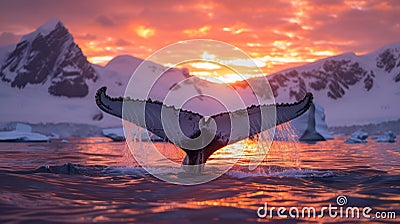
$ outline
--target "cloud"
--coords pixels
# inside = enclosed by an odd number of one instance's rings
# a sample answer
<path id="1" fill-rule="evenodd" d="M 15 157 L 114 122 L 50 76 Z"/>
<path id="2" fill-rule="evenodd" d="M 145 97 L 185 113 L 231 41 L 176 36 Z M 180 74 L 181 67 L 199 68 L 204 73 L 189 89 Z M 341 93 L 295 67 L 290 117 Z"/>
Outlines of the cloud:
<path id="1" fill-rule="evenodd" d="M 87 33 L 83 34 L 74 35 L 74 36 L 76 39 L 89 40 L 95 40 L 97 38 L 96 35 Z"/>
<path id="2" fill-rule="evenodd" d="M 396 11 L 392 11 L 384 12 L 378 9 L 358 10 L 360 9 L 348 9 L 339 14 L 336 18 L 325 19 L 318 19 L 324 21 L 311 32 L 307 35 L 310 39 L 319 40 L 330 40 L 332 44 L 346 41 L 354 43 L 347 46 L 341 46 L 348 49 L 351 45 L 353 47 L 347 50 L 358 51 L 366 51 L 378 48 L 385 44 L 393 42 L 400 41 L 400 31 L 399 27 L 400 21 Z"/>
<path id="3" fill-rule="evenodd" d="M 116 47 L 117 46 L 127 46 L 131 44 L 132 43 L 128 41 L 120 38 L 115 42 Z"/>
<path id="4" fill-rule="evenodd" d="M 16 43 L 21 37 L 20 35 L 17 35 L 13 33 L 9 32 L 4 32 L 0 34 L 0 46 L 2 46 Z"/>
<path id="5" fill-rule="evenodd" d="M 211 26 L 209 25 L 205 25 L 207 26 L 203 26 L 197 29 L 187 29 L 183 31 L 186 34 L 190 37 L 202 37 L 206 35 L 210 32 L 211 28 Z"/>
<path id="6" fill-rule="evenodd" d="M 164 1 L 149 0 L 145 1 L 134 1 L 116 0 L 112 2 L 104 0 L 90 1 L 75 0 L 63 1 L 40 0 L 40 4 L 32 1 L 3 0 L 0 10 L 0 45 L 18 41 L 20 36 L 32 31 L 51 18 L 59 18 L 67 27 L 88 57 L 108 57 L 123 54 L 130 54 L 138 57 L 145 58 L 158 49 L 178 41 L 194 38 L 208 38 L 226 42 L 241 48 L 252 56 L 265 62 L 270 72 L 298 63 L 316 60 L 327 55 L 353 51 L 363 53 L 374 50 L 388 43 L 400 41 L 400 18 L 397 14 L 400 10 L 400 0 L 375 0 L 365 1 L 343 0 L 269 0 L 265 1 L 251 0 L 225 0 L 213 1 L 196 0 L 183 2 L 178 0 Z"/>
<path id="7" fill-rule="evenodd" d="M 147 39 L 155 35 L 155 29 L 149 27 L 143 26 L 145 25 L 141 25 L 135 28 L 135 30 L 136 34 L 140 37 Z"/>
<path id="8" fill-rule="evenodd" d="M 105 27 L 113 27 L 115 26 L 115 22 L 110 18 L 106 16 L 102 15 L 96 18 L 96 22 L 101 25 Z"/>

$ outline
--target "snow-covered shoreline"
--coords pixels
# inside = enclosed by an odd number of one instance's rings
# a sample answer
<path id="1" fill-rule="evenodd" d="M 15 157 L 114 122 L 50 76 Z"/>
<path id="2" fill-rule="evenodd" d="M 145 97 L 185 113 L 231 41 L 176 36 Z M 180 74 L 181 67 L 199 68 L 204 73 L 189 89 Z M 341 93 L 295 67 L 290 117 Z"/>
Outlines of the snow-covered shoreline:
<path id="1" fill-rule="evenodd" d="M 102 133 L 103 128 L 93 125 L 84 124 L 64 123 L 38 123 L 34 124 L 30 123 L 25 123 L 32 127 L 32 132 L 38 133 L 54 138 L 74 138 L 95 137 L 99 137 L 103 136 Z M 15 130 L 16 125 L 22 122 L 5 122 L 0 124 L 0 131 L 10 131 Z"/>
<path id="2" fill-rule="evenodd" d="M 396 135 L 400 135 L 400 119 L 396 120 L 377 123 L 374 123 L 363 125 L 339 126 L 335 127 L 328 127 L 328 129 L 332 134 L 337 136 L 341 135 L 345 135 L 349 136 L 354 132 L 358 130 L 360 130 L 364 131 L 368 133 L 372 136 L 378 136 L 382 135 L 386 131 L 390 130 Z"/>
<path id="3" fill-rule="evenodd" d="M 27 123 L 32 127 L 32 131 L 38 133 L 48 136 L 58 138 L 74 138 L 97 137 L 105 137 L 102 133 L 103 130 L 109 128 L 119 128 L 123 126 L 114 126 L 106 127 L 106 128 L 93 125 L 85 124 L 63 123 L 35 123 L 37 124 Z M 329 132 L 335 136 L 350 136 L 354 132 L 358 130 L 362 130 L 370 134 L 370 136 L 380 136 L 386 131 L 391 130 L 396 135 L 400 135 L 400 119 L 398 120 L 385 122 L 373 124 L 363 125 L 359 125 L 336 127 L 328 127 Z M 15 130 L 16 124 L 17 124 L 22 122 L 0 122 L 0 131 L 10 131 Z"/>
<path id="4" fill-rule="evenodd" d="M 0 131 L 0 142 L 49 142 L 50 138 L 49 137 L 39 133 L 32 132 L 32 129 L 30 125 L 18 123 L 15 128 L 14 130 L 8 131 Z"/>

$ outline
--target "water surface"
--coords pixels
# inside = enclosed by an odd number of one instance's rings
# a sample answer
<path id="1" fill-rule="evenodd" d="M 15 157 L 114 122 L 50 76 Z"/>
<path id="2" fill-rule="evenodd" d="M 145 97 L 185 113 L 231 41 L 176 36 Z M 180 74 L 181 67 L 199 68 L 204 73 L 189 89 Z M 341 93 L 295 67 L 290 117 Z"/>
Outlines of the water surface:
<path id="1" fill-rule="evenodd" d="M 40 222 L 60 223 L 71 222 L 107 222 L 111 223 L 134 222 L 180 223 L 193 222 L 207 223 L 212 222 L 223 222 L 236 223 L 264 221 L 299 222 L 361 222 L 357 219 L 332 218 L 327 214 L 322 218 L 283 219 L 276 216 L 261 218 L 257 217 L 257 209 L 267 202 L 269 206 L 299 207 L 314 206 L 317 211 L 330 204 L 335 205 L 338 195 L 347 196 L 347 206 L 373 207 L 372 215 L 377 211 L 395 211 L 399 217 L 400 193 L 400 143 L 376 143 L 371 140 L 366 144 L 343 144 L 345 136 L 328 141 L 314 144 L 300 143 L 297 152 L 284 153 L 286 157 L 296 154 L 295 158 L 283 158 L 279 160 L 273 158 L 274 151 L 256 170 L 249 171 L 245 163 L 239 163 L 224 175 L 208 183 L 192 186 L 184 186 L 167 183 L 152 177 L 131 158 L 126 144 L 122 142 L 111 142 L 104 138 L 68 139 L 70 143 L 64 144 L 57 140 L 50 143 L 0 143 L 0 221 L 25 223 Z M 364 219 L 363 221 L 398 223 L 399 219 Z M 278 157 L 281 152 L 276 151 L 274 155 Z"/>

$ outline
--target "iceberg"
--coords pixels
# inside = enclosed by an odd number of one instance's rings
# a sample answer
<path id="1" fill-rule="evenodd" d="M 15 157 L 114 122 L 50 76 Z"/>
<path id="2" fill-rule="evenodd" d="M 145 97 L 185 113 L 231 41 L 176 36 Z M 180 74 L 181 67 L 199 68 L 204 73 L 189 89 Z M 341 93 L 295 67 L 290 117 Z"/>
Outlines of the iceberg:
<path id="1" fill-rule="evenodd" d="M 15 130 L 11 131 L 6 131 L 0 132 L 0 141 L 5 142 L 49 142 L 50 138 L 44 135 L 37 133 L 32 132 L 32 127 L 26 124 L 22 124 L 18 123 Z"/>
<path id="2" fill-rule="evenodd" d="M 352 143 L 350 144 L 357 143 L 367 143 L 368 133 L 364 132 L 360 130 L 357 131 L 353 133 L 352 134 L 350 138 L 345 140 L 345 143 Z"/>
<path id="3" fill-rule="evenodd" d="M 103 136 L 107 137 L 113 140 L 114 141 L 125 141 L 125 136 L 123 128 L 112 128 L 108 129 L 103 129 L 102 132 Z M 152 141 L 161 141 L 163 140 L 159 137 L 150 132 L 149 132 L 145 129 L 141 129 L 140 132 L 140 138 L 145 141 L 151 140 Z M 137 132 L 134 132 L 133 135 L 136 136 L 137 136 Z"/>
<path id="4" fill-rule="evenodd" d="M 391 131 L 387 131 L 382 135 L 384 136 L 379 137 L 376 139 L 374 140 L 377 142 L 388 142 L 392 143 L 395 142 L 396 138 L 396 135 Z"/>
<path id="5" fill-rule="evenodd" d="M 123 141 L 125 140 L 125 136 L 124 133 L 123 128 L 112 128 L 108 129 L 103 129 L 102 132 L 103 136 L 107 137 L 113 140 L 114 141 Z"/>
<path id="6" fill-rule="evenodd" d="M 360 139 L 351 137 L 351 138 L 346 139 L 345 142 L 346 143 L 352 144 L 363 143 L 367 143 L 367 141 L 365 140 Z"/>
<path id="7" fill-rule="evenodd" d="M 325 121 L 325 115 L 323 107 L 315 103 L 313 103 L 308 111 L 299 117 L 291 121 L 291 124 L 294 129 L 294 133 L 298 136 L 300 141 L 324 141 L 329 139 L 333 139 L 333 136 L 329 133 L 327 125 Z"/>
<path id="8" fill-rule="evenodd" d="M 357 131 L 353 133 L 352 133 L 351 137 L 354 138 L 356 138 L 362 140 L 366 140 L 368 137 L 368 133 L 364 132 L 360 130 Z"/>

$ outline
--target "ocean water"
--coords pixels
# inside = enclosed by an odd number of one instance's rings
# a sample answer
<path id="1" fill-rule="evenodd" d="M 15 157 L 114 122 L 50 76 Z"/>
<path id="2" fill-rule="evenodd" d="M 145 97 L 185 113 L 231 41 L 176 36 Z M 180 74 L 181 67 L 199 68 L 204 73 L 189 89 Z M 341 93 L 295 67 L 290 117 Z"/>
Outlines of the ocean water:
<path id="1" fill-rule="evenodd" d="M 400 219 L 400 143 L 377 143 L 372 140 L 365 144 L 344 144 L 345 137 L 337 137 L 333 140 L 313 144 L 305 143 L 298 143 L 293 146 L 282 147 L 286 142 L 274 142 L 269 155 L 257 169 L 250 171 L 245 161 L 241 161 L 225 174 L 214 180 L 200 185 L 186 186 L 167 183 L 153 177 L 137 164 L 130 154 L 125 142 L 112 142 L 105 138 L 68 139 L 66 144 L 56 140 L 49 143 L 0 143 L 0 223 L 82 223 L 95 222 L 118 223 L 203 223 L 224 222 L 229 223 L 260 222 L 281 222 L 285 223 L 302 222 L 332 222 L 337 223 L 366 221 L 375 223 L 384 222 L 398 223 Z M 352 218 L 338 212 L 349 207 L 356 207 L 361 210 L 366 207 L 370 207 L 369 217 Z M 305 207 L 315 208 L 317 216 L 305 217 L 299 212 L 299 217 L 288 215 L 289 210 L 295 211 L 293 207 L 301 210 Z M 338 208 L 336 217 L 324 208 L 330 205 Z M 280 217 L 276 210 L 284 206 L 287 217 Z M 165 143 L 157 143 L 161 148 L 166 147 Z"/>

